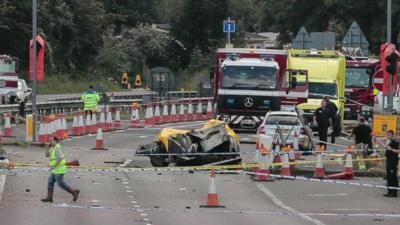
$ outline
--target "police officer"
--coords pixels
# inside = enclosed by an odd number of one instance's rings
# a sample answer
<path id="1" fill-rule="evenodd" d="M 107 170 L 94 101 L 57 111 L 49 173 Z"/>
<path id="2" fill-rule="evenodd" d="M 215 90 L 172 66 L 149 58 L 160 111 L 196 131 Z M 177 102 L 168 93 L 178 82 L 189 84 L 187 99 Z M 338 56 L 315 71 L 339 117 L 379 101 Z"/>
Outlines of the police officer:
<path id="1" fill-rule="evenodd" d="M 386 161 L 387 187 L 393 187 L 398 188 L 397 166 L 398 166 L 400 150 L 399 149 L 399 143 L 396 139 L 393 130 L 389 130 L 387 133 L 387 144 L 385 148 L 386 149 L 385 153 Z M 386 197 L 397 197 L 397 189 L 392 189 L 388 188 L 388 192 L 382 196 Z"/>
<path id="2" fill-rule="evenodd" d="M 331 139 L 331 143 L 335 143 L 335 134 L 337 130 L 335 118 L 338 111 L 338 109 L 335 103 L 331 102 L 328 96 L 324 96 L 324 101 L 326 101 L 326 106 L 330 113 L 331 123 L 332 130 Z"/>
<path id="3" fill-rule="evenodd" d="M 316 126 L 318 130 L 320 143 L 320 147 L 324 147 L 325 151 L 327 146 L 326 142 L 327 142 L 328 131 L 329 125 L 330 127 L 332 123 L 331 116 L 330 112 L 326 105 L 326 101 L 322 99 L 321 103 L 321 107 L 317 109 L 316 110 L 313 116 L 314 127 L 315 126 Z"/>
<path id="4" fill-rule="evenodd" d="M 91 84 L 89 87 L 89 90 L 85 91 L 81 97 L 81 98 L 84 103 L 84 104 L 85 115 L 86 117 L 89 112 L 91 117 L 92 117 L 93 109 L 94 111 L 97 107 L 99 100 L 100 102 L 100 97 L 98 93 L 95 91 L 93 86 Z"/>
<path id="5" fill-rule="evenodd" d="M 50 174 L 48 178 L 48 190 L 46 198 L 41 199 L 42 202 L 53 202 L 53 196 L 54 186 L 57 181 L 58 186 L 69 193 L 73 196 L 73 201 L 76 201 L 78 199 L 79 191 L 73 189 L 65 183 L 64 178 L 65 173 L 66 175 L 67 169 L 66 162 L 62 150 L 62 148 L 57 137 L 54 137 L 52 142 L 49 144 L 50 149 L 46 153 L 46 157 L 50 158 L 49 164 L 47 165 L 51 168 L 49 170 Z"/>

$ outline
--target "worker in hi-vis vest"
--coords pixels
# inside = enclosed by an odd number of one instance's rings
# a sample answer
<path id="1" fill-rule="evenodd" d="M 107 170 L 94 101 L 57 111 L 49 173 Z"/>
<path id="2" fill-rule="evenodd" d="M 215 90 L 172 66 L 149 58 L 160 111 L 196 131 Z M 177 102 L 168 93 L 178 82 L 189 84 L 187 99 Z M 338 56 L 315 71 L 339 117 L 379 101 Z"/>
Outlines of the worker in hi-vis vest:
<path id="1" fill-rule="evenodd" d="M 89 112 L 92 119 L 92 114 L 95 110 L 97 107 L 100 100 L 100 96 L 94 89 L 92 85 L 90 85 L 89 88 L 89 90 L 85 91 L 81 97 L 81 98 L 84 103 L 84 107 L 85 115 L 86 117 Z"/>
<path id="2" fill-rule="evenodd" d="M 49 145 L 49 149 L 46 153 L 46 157 L 49 157 L 50 159 L 48 166 L 50 167 L 49 171 L 50 173 L 48 179 L 48 190 L 46 198 L 41 199 L 42 202 L 53 202 L 53 198 L 54 186 L 56 182 L 59 187 L 71 194 L 73 197 L 73 201 L 78 200 L 79 190 L 73 189 L 67 184 L 66 184 L 64 180 L 64 176 L 67 172 L 66 160 L 62 151 L 62 148 L 57 137 L 54 137 L 52 141 Z"/>

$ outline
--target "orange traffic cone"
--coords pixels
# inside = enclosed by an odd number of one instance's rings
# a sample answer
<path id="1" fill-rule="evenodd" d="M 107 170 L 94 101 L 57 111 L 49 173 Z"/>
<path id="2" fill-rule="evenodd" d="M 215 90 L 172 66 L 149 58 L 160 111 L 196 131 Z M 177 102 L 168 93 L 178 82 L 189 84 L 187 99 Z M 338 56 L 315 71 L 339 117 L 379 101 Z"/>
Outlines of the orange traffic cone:
<path id="1" fill-rule="evenodd" d="M 90 129 L 90 133 L 94 134 L 95 132 L 96 134 L 97 128 L 97 122 L 96 113 L 93 113 L 92 116 L 91 126 Z"/>
<path id="2" fill-rule="evenodd" d="M 120 116 L 120 112 L 119 108 L 117 108 L 115 113 L 114 128 L 118 130 L 124 129 L 123 128 L 122 122 Z"/>
<path id="3" fill-rule="evenodd" d="M 326 178 L 325 175 L 325 170 L 323 166 L 322 153 L 323 152 L 319 151 L 318 150 L 316 160 L 316 164 L 314 172 L 314 177 L 317 178 L 321 179 Z"/>
<path id="4" fill-rule="evenodd" d="M 170 115 L 170 122 L 176 122 L 178 121 L 177 114 L 176 103 L 174 102 L 172 102 L 171 110 Z"/>
<path id="5" fill-rule="evenodd" d="M 215 171 L 213 170 L 211 170 L 211 174 L 210 175 L 211 179 L 208 192 L 207 200 L 207 204 L 206 205 L 202 205 L 199 207 L 206 208 L 225 208 L 225 206 L 219 204 L 217 190 L 216 191 L 215 180 Z"/>
<path id="6" fill-rule="evenodd" d="M 132 128 L 137 128 L 141 127 L 139 113 L 139 109 L 135 108 L 137 109 L 132 109 L 132 112 L 130 126 Z"/>
<path id="7" fill-rule="evenodd" d="M 80 135 L 79 132 L 78 118 L 77 115 L 74 115 L 73 119 L 72 128 L 71 136 L 78 136 Z"/>
<path id="8" fill-rule="evenodd" d="M 262 144 L 261 144 L 259 153 L 260 152 L 257 163 L 259 167 L 252 178 L 255 181 L 274 181 L 273 177 L 270 175 L 270 171 L 269 169 L 271 161 L 269 161 L 270 159 L 269 154 L 273 154 L 267 147 Z"/>
<path id="9" fill-rule="evenodd" d="M 4 143 L 2 133 L 0 128 L 0 145 L 1 147 Z"/>
<path id="10" fill-rule="evenodd" d="M 99 125 L 98 123 L 98 127 L 102 129 L 102 130 L 106 130 L 107 129 L 106 124 L 105 112 L 103 111 L 101 111 Z"/>
<path id="11" fill-rule="evenodd" d="M 207 105 L 207 119 L 211 119 L 213 118 L 213 114 L 212 105 L 210 100 L 208 100 Z"/>
<path id="12" fill-rule="evenodd" d="M 190 100 L 189 99 L 188 109 L 187 116 L 186 120 L 188 121 L 192 121 L 194 120 L 193 109 L 192 101 Z"/>
<path id="13" fill-rule="evenodd" d="M 161 118 L 162 120 L 160 113 L 160 107 L 158 103 L 157 103 L 155 107 L 154 116 L 155 125 L 156 124 L 160 124 L 162 123 Z"/>
<path id="14" fill-rule="evenodd" d="M 61 120 L 62 132 L 62 139 L 68 139 L 69 137 L 68 129 L 66 119 L 64 115 Z"/>
<path id="15" fill-rule="evenodd" d="M 199 99 L 199 102 L 197 108 L 196 120 L 203 120 L 203 112 L 201 99 Z"/>
<path id="16" fill-rule="evenodd" d="M 13 130 L 12 130 L 10 117 L 11 113 L 6 113 L 4 114 L 5 116 L 5 124 L 4 128 L 3 137 L 16 137 L 13 134 Z"/>
<path id="17" fill-rule="evenodd" d="M 114 130 L 112 115 L 112 112 L 110 111 L 107 112 L 106 123 L 106 130 L 104 131 L 110 131 Z"/>
<path id="18" fill-rule="evenodd" d="M 86 134 L 87 132 L 88 134 L 91 133 L 91 128 L 92 126 L 91 121 L 92 123 L 91 118 L 89 113 L 87 116 L 86 114 L 85 125 Z"/>
<path id="19" fill-rule="evenodd" d="M 155 122 L 154 115 L 153 117 L 153 112 L 152 103 L 148 103 L 146 106 L 145 124 L 147 126 L 154 126 Z"/>
<path id="20" fill-rule="evenodd" d="M 298 140 L 298 135 L 296 131 L 294 134 L 293 146 L 293 150 L 295 154 L 295 160 L 301 160 L 301 157 L 302 153 L 300 151 Z"/>
<path id="21" fill-rule="evenodd" d="M 354 146 L 350 146 L 346 151 L 346 157 L 345 166 L 343 172 L 335 174 L 334 174 L 327 176 L 331 179 L 336 179 L 349 180 L 353 180 L 354 178 L 353 164 L 352 155 L 354 150 Z"/>
<path id="22" fill-rule="evenodd" d="M 96 140 L 96 144 L 95 148 L 92 148 L 92 150 L 108 150 L 108 149 L 104 147 L 104 142 L 102 129 L 100 128 L 98 128 L 97 133 Z"/>
<path id="23" fill-rule="evenodd" d="M 281 157 L 283 158 L 282 161 L 281 173 L 279 174 L 283 177 L 281 178 L 289 177 L 291 176 L 290 167 L 290 165 L 288 153 L 285 152 Z"/>
<path id="24" fill-rule="evenodd" d="M 46 139 L 45 128 L 44 121 L 42 118 L 40 121 L 39 129 L 38 134 L 39 132 L 38 139 L 39 143 L 42 144 L 46 143 Z"/>
<path id="25" fill-rule="evenodd" d="M 179 110 L 178 120 L 179 122 L 183 122 L 186 121 L 186 118 L 184 109 L 184 105 L 183 101 L 180 105 Z"/>
<path id="26" fill-rule="evenodd" d="M 164 123 L 168 123 L 170 122 L 170 118 L 168 112 L 168 104 L 165 103 L 163 106 L 162 121 Z"/>
<path id="27" fill-rule="evenodd" d="M 86 130 L 84 124 L 83 113 L 80 113 L 80 114 L 78 118 L 79 135 L 84 135 L 86 134 Z"/>

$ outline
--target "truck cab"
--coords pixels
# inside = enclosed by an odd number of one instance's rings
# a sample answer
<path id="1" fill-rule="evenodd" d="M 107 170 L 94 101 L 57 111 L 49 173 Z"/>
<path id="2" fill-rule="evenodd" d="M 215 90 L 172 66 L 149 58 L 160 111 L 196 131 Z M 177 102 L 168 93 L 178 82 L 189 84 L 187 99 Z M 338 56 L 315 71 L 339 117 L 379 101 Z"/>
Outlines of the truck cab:
<path id="1" fill-rule="evenodd" d="M 18 58 L 9 56 L 7 55 L 0 55 L 0 95 L 2 103 L 6 103 L 13 104 L 15 101 L 17 96 L 18 82 Z"/>
<path id="2" fill-rule="evenodd" d="M 298 107 L 303 111 L 305 119 L 311 127 L 312 118 L 313 114 L 317 108 L 319 108 L 321 102 L 325 96 L 329 97 L 331 102 L 335 103 L 339 110 L 335 122 L 337 123 L 335 133 L 339 134 L 342 126 L 344 111 L 344 102 L 345 80 L 345 59 L 344 55 L 336 51 L 318 50 L 308 50 L 290 49 L 288 52 L 288 69 L 303 69 L 308 70 L 308 99 L 306 103 L 299 104 Z"/>
<path id="3" fill-rule="evenodd" d="M 287 52 L 282 50 L 256 49 L 226 49 L 217 49 L 215 71 L 213 75 L 215 95 L 214 104 L 215 118 L 228 122 L 231 127 L 236 130 L 247 131 L 255 131 L 264 119 L 265 114 L 269 111 L 276 111 L 291 108 L 300 103 L 306 101 L 308 91 L 307 76 L 307 72 L 303 70 L 295 71 L 287 71 Z"/>
<path id="4" fill-rule="evenodd" d="M 374 107 L 374 101 L 373 86 L 372 82 L 373 76 L 379 69 L 379 60 L 375 59 L 369 59 L 366 57 L 352 57 L 346 56 L 346 66 L 345 91 L 345 95 L 347 99 L 345 105 L 345 111 L 344 115 L 345 119 L 349 119 L 353 120 L 357 119 L 360 115 L 368 119 L 372 117 L 372 109 L 367 106 Z"/>

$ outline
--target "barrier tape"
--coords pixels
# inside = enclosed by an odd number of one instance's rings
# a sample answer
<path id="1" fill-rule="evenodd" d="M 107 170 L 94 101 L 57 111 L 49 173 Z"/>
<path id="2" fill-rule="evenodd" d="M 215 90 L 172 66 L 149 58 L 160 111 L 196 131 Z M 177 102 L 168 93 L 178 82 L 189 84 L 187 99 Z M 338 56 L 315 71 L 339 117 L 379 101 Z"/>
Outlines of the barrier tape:
<path id="1" fill-rule="evenodd" d="M 174 172 L 179 171 L 196 171 L 213 170 L 220 171 L 218 170 L 237 169 L 250 169 L 256 166 L 281 166 L 284 164 L 294 165 L 298 165 L 316 163 L 316 160 L 311 160 L 309 161 L 300 161 L 285 163 L 282 162 L 278 163 L 243 163 L 235 165 L 216 165 L 211 166 L 207 165 L 203 166 L 191 166 L 169 167 L 158 167 L 136 168 L 119 168 L 108 166 L 94 166 L 90 165 L 86 166 L 85 165 L 79 166 L 69 166 L 69 171 L 84 172 L 148 172 L 166 172 L 170 171 Z M 24 168 L 26 172 L 27 171 L 48 171 L 48 166 L 41 164 L 15 163 L 11 163 L 10 165 L 15 168 L 11 170 L 21 170 L 20 168 Z M 339 162 L 346 162 L 346 159 L 337 159 L 333 160 L 322 160 L 323 163 L 328 164 L 335 164 Z M 370 159 L 353 159 L 352 162 L 364 161 L 381 161 L 387 158 L 374 158 Z M 0 169 L 0 171 L 10 171 L 10 170 Z"/>

